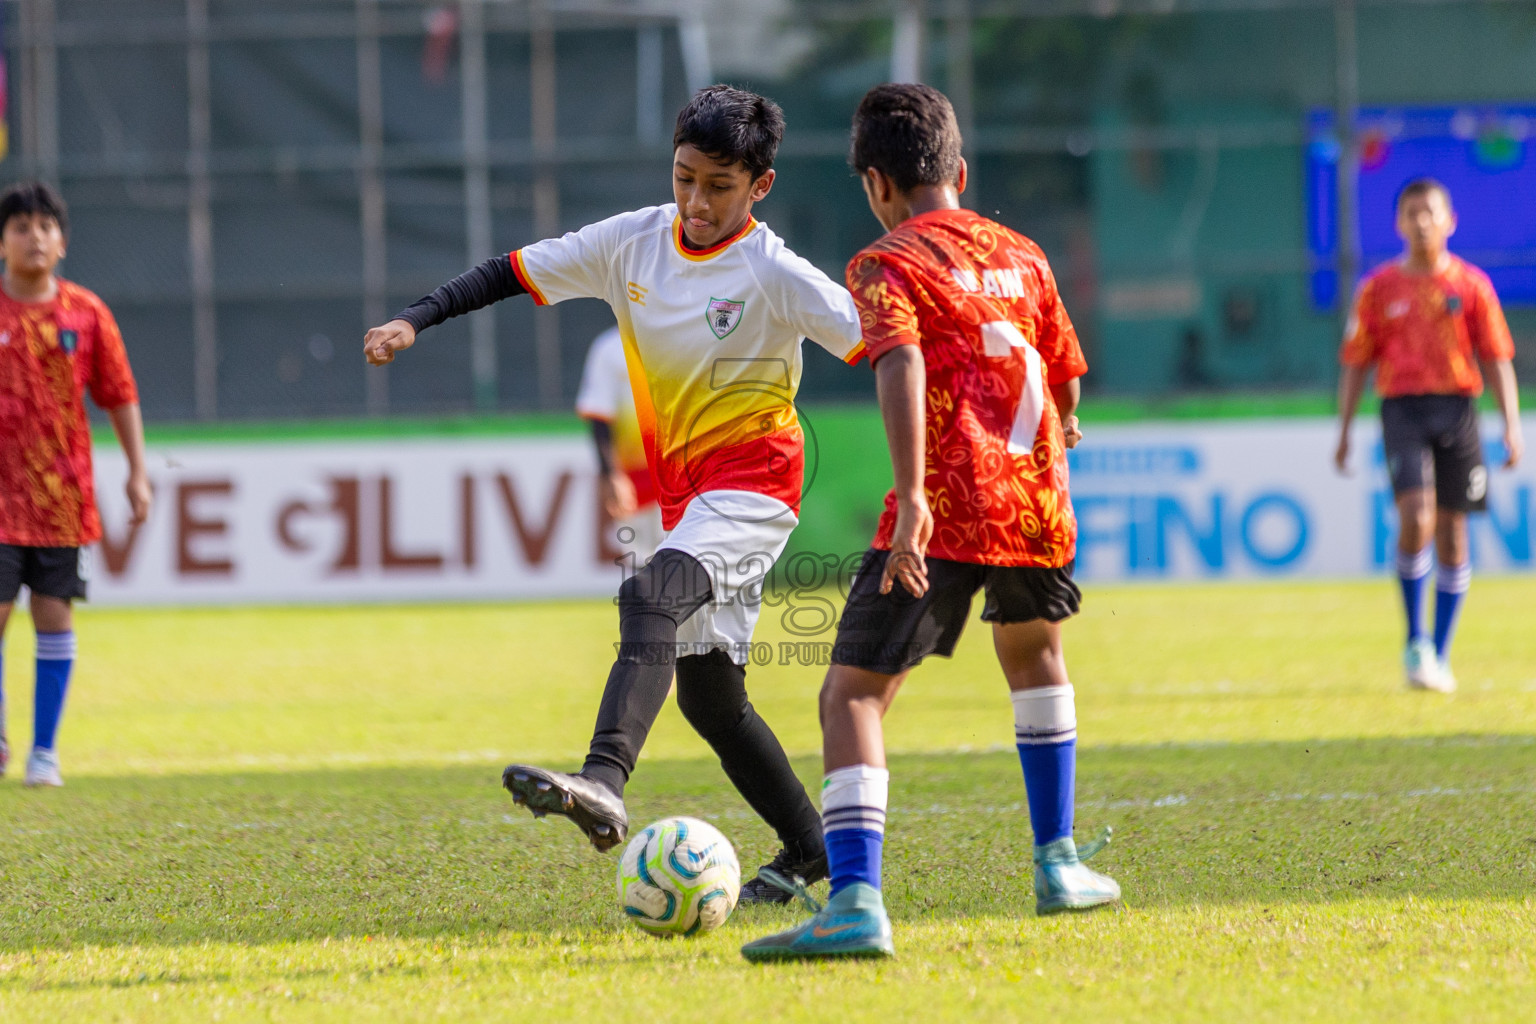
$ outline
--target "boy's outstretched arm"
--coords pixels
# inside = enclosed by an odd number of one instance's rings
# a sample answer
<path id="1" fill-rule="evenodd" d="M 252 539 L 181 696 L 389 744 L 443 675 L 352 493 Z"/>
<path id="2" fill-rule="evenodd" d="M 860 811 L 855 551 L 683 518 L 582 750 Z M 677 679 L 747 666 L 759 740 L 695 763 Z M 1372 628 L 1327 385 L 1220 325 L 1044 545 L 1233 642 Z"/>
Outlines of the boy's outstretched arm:
<path id="1" fill-rule="evenodd" d="M 365 356 L 371 365 L 385 365 L 393 361 L 397 353 L 411 347 L 418 333 L 449 318 L 471 312 L 505 298 L 526 293 L 526 289 L 516 276 L 509 256 L 503 255 L 488 260 L 453 279 L 408 307 L 387 323 L 369 330 L 364 338 Z"/>
<path id="2" fill-rule="evenodd" d="M 128 461 L 129 473 L 126 490 L 131 509 L 131 524 L 138 524 L 145 521 L 149 513 L 152 501 L 152 493 L 147 473 L 141 408 L 136 401 L 110 409 L 108 413 L 116 435 Z"/>
<path id="3" fill-rule="evenodd" d="M 925 555 L 933 530 L 933 518 L 925 493 L 926 459 L 926 370 L 922 351 L 917 345 L 901 344 L 879 357 L 875 365 L 877 392 L 893 464 L 897 505 L 897 518 L 879 592 L 889 593 L 894 582 L 900 582 L 912 595 L 920 597 L 928 590 Z"/>

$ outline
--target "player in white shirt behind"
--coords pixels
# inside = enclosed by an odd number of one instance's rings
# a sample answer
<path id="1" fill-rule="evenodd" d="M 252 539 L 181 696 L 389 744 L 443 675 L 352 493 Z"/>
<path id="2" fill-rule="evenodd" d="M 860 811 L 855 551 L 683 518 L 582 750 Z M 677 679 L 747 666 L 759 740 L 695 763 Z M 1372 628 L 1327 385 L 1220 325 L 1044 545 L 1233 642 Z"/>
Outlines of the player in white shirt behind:
<path id="1" fill-rule="evenodd" d="M 512 295 L 528 293 L 538 305 L 589 296 L 608 301 L 618 322 L 641 437 L 658 491 L 665 537 L 654 557 L 619 589 L 621 645 L 606 685 L 585 765 L 574 775 L 516 763 L 503 772 L 503 785 L 536 815 L 567 815 L 600 851 L 623 843 L 629 827 L 622 794 L 675 673 L 679 707 L 692 726 L 709 742 L 734 785 L 779 836 L 782 847 L 770 867 L 812 883 L 827 876 L 820 818 L 775 736 L 748 701 L 744 676 L 765 578 L 797 522 L 804 470 L 804 438 L 793 402 L 802 370 L 801 341 L 808 337 L 847 362 L 861 352 L 859 317 L 848 291 L 789 250 L 751 211 L 771 190 L 784 117 L 775 103 L 749 92 L 718 85 L 698 92 L 679 115 L 674 136 L 673 203 L 625 213 L 492 259 L 443 286 L 364 338 L 366 358 L 374 365 L 388 364 L 427 327 Z M 742 887 L 742 902 L 785 902 L 791 897 L 759 876 Z"/>
<path id="2" fill-rule="evenodd" d="M 621 552 L 623 564 L 632 569 L 649 561 L 664 534 L 656 486 L 649 467 L 635 409 L 620 331 L 615 325 L 597 336 L 588 350 L 575 404 L 576 413 L 589 423 L 599 467 L 599 492 L 604 540 L 611 549 Z"/>

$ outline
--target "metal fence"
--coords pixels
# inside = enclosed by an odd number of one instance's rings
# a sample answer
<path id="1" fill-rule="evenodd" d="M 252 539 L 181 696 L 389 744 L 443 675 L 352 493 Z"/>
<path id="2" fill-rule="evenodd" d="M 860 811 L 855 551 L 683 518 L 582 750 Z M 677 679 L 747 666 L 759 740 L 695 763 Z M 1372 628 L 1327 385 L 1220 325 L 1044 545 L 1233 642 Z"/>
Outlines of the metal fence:
<path id="1" fill-rule="evenodd" d="M 412 359 L 367 372 L 357 352 L 362 330 L 486 255 L 666 196 L 671 117 L 693 88 L 718 76 L 762 89 L 784 103 L 791 127 L 765 214 L 794 247 L 831 273 L 877 230 L 844 166 L 847 119 L 860 93 L 881 79 L 929 79 L 955 99 L 975 173 L 969 203 L 1038 238 L 1051 256 L 1095 367 L 1093 385 L 1114 390 L 1329 384 L 1339 311 L 1306 300 L 1317 257 L 1308 251 L 1301 199 L 1308 114 L 1335 110 L 1340 168 L 1359 161 L 1354 112 L 1362 102 L 1505 102 L 1535 95 L 1536 25 L 1531 3 L 1361 3 L 1351 0 L 772 0 L 455 0 L 4 0 L 13 146 L 0 172 L 59 181 L 73 210 L 68 276 L 100 292 L 121 319 L 150 416 L 163 420 L 563 408 L 572 397 L 586 343 L 609 319 L 595 301 L 540 310 L 514 302 L 433 329 Z M 1353 173 L 1339 174 L 1337 271 L 1347 282 L 1359 265 Z M 793 53 L 774 68 L 720 66 L 717 51 L 749 52 L 756 37 Z M 806 391 L 831 397 L 868 394 L 864 376 L 808 371 Z"/>

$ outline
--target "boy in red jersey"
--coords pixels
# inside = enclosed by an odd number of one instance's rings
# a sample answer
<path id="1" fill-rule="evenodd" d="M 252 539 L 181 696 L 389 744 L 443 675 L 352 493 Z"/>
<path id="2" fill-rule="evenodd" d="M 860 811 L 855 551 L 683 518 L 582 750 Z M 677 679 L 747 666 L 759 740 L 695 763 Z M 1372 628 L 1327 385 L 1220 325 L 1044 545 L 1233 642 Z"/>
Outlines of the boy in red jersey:
<path id="1" fill-rule="evenodd" d="M 1406 245 L 1403 257 L 1374 271 L 1360 286 L 1341 351 L 1340 434 L 1335 463 L 1343 472 L 1349 456 L 1349 429 L 1371 367 L 1376 366 L 1376 387 L 1382 398 L 1383 440 L 1400 523 L 1397 565 L 1407 620 L 1406 674 L 1409 687 L 1450 693 L 1457 687 L 1447 659 L 1457 617 L 1471 578 L 1466 515 L 1486 508 L 1487 477 L 1478 425 L 1476 399 L 1484 386 L 1478 363 L 1489 373 L 1505 423 L 1506 469 L 1517 465 L 1523 450 L 1511 335 L 1491 283 L 1483 271 L 1451 254 L 1446 245 L 1457 224 L 1447 188 L 1433 179 L 1417 179 L 1404 187 L 1397 198 L 1397 228 Z M 1425 634 L 1422 609 L 1431 567 L 1431 540 L 1439 562 L 1433 637 Z"/>
<path id="2" fill-rule="evenodd" d="M 1081 438 L 1074 412 L 1086 364 L 1044 255 L 1033 242 L 959 205 L 966 178 L 958 128 L 948 99 L 927 85 L 880 85 L 865 96 L 855 117 L 850 164 L 860 175 L 871 209 L 889 233 L 854 257 L 846 275 L 860 313 L 865 350 L 873 364 L 896 478 L 874 541 L 849 595 L 821 696 L 825 772 L 821 806 L 833 895 L 825 908 L 799 927 L 746 945 L 748 960 L 892 955 L 891 931 L 879 887 L 888 784 L 881 719 L 910 670 L 929 654 L 951 655 L 979 589 L 1013 705 L 1033 831 L 1037 913 L 1087 909 L 1119 899 L 1119 886 L 1084 866 L 1072 838 L 1076 724 L 1073 693 L 1062 654 L 1061 622 L 1079 610 L 1080 593 L 1071 579 L 1077 529 L 1068 493 L 1065 451 Z"/>
<path id="3" fill-rule="evenodd" d="M 65 204 L 52 187 L 35 182 L 15 185 L 0 195 L 0 253 L 6 261 L 0 300 L 0 639 L 21 586 L 29 586 L 37 641 L 33 747 L 23 780 L 27 786 L 62 786 L 54 743 L 76 650 L 70 601 L 86 596 L 85 547 L 102 537 L 94 498 L 90 430 L 82 396 L 87 390 L 97 405 L 107 410 L 131 468 L 127 489 L 135 524 L 147 516 L 151 498 L 144 460 L 142 425 L 136 392 L 120 333 L 110 311 L 96 295 L 53 274 L 65 253 L 68 225 Z M 3 727 L 3 696 L 0 692 L 0 774 L 9 760 Z"/>

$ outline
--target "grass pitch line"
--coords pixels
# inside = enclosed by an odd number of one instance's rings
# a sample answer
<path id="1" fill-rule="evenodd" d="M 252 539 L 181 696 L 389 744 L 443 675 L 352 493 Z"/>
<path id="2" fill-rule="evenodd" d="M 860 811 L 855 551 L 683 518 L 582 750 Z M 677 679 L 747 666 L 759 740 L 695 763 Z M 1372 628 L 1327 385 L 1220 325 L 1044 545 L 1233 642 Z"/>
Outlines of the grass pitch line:
<path id="1" fill-rule="evenodd" d="M 514 751 L 489 749 L 448 751 L 417 750 L 382 752 L 335 752 L 320 754 L 235 754 L 214 758 L 187 758 L 153 759 L 129 756 L 114 759 L 108 771 L 89 763 L 79 770 L 70 769 L 70 778 L 116 778 L 136 776 L 163 777 L 208 774 L 229 774 L 244 770 L 267 772 L 299 772 L 340 768 L 358 768 L 484 766 L 492 782 L 499 777 L 501 766 L 515 760 L 572 760 L 575 756 L 566 751 Z M 1536 735 L 1510 734 L 1454 735 L 1392 736 L 1393 743 L 1423 746 L 1536 746 Z M 1096 753 L 1133 749 L 1206 751 L 1217 749 L 1255 746 L 1253 741 L 1226 739 L 1172 741 L 1143 745 L 1082 742 L 1079 749 Z M 888 755 L 894 758 L 1011 753 L 1014 745 L 1000 742 L 984 745 L 962 744 L 952 746 L 892 748 Z M 1357 739 L 1332 737 L 1311 741 L 1310 745 L 1319 748 L 1357 743 Z M 790 751 L 792 757 L 809 757 L 815 752 Z M 713 765 L 707 757 L 699 757 L 700 766 Z"/>

